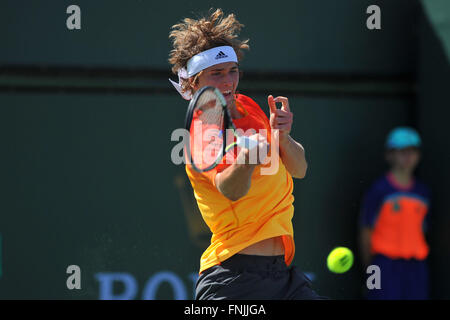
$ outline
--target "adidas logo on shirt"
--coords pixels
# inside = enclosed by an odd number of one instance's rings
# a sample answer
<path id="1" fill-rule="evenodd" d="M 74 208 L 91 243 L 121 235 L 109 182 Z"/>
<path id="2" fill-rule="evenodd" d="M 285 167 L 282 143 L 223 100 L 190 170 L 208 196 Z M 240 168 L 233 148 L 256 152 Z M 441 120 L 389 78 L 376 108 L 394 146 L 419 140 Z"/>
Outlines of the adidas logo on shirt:
<path id="1" fill-rule="evenodd" d="M 215 59 L 217 60 L 219 59 L 228 57 L 226 54 L 221 51 L 218 51 L 220 52 L 216 55 Z"/>

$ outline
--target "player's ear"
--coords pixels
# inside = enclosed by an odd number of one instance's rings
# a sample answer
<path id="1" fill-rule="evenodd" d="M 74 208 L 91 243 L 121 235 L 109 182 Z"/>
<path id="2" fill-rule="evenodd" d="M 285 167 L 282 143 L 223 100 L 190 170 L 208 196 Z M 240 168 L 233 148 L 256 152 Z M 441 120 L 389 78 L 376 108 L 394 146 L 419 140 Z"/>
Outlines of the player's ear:
<path id="1" fill-rule="evenodd" d="M 191 90 L 192 94 L 194 94 L 199 88 L 200 90 L 199 83 L 199 77 L 202 75 L 203 71 L 200 71 L 198 74 L 188 79 L 189 83 L 189 87 Z"/>
<path id="2" fill-rule="evenodd" d="M 185 81 L 187 81 L 186 90 L 186 91 L 190 91 L 192 95 L 198 90 L 197 89 L 195 83 L 194 78 L 190 78 Z"/>

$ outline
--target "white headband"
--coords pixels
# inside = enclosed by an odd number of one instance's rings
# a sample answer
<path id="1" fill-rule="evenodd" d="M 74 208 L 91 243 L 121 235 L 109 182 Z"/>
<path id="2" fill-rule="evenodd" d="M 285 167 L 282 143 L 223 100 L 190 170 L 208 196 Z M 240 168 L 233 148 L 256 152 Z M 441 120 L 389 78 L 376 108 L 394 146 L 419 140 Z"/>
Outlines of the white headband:
<path id="1" fill-rule="evenodd" d="M 179 83 L 177 83 L 169 79 L 169 80 L 175 88 L 182 96 L 185 100 L 189 100 L 193 97 L 190 92 L 182 92 L 182 87 L 181 85 L 182 79 L 187 79 L 193 76 L 203 70 L 214 65 L 227 62 L 234 62 L 238 63 L 237 55 L 234 50 L 231 46 L 220 46 L 202 52 L 192 57 L 187 63 L 187 68 L 182 68 L 178 70 Z"/>

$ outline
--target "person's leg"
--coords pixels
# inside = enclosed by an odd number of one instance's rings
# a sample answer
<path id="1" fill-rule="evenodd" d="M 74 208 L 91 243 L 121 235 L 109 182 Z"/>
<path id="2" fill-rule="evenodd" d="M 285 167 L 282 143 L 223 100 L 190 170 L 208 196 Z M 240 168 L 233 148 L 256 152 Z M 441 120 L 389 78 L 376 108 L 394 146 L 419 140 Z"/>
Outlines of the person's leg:
<path id="1" fill-rule="evenodd" d="M 413 260 L 404 261 L 403 273 L 403 294 L 402 298 L 406 300 L 424 300 L 429 299 L 429 290 L 428 271 L 428 267 L 426 261 Z"/>
<path id="2" fill-rule="evenodd" d="M 281 281 L 276 281 L 271 274 L 272 266 L 276 257 L 257 256 L 236 254 L 219 265 L 215 266 L 204 271 L 200 276 L 197 282 L 196 289 L 196 299 L 203 300 L 224 300 L 228 299 L 239 300 L 261 300 L 274 299 L 274 292 L 278 292 L 281 285 Z"/>
<path id="3" fill-rule="evenodd" d="M 200 274 L 196 284 L 195 293 L 195 300 L 221 300 L 233 297 L 228 297 L 224 294 L 220 295 L 217 294 L 220 290 L 226 288 L 226 286 L 234 280 L 238 275 L 234 273 L 230 270 L 226 269 L 219 265 L 216 265 L 206 270 Z"/>
<path id="4" fill-rule="evenodd" d="M 225 299 L 248 300 L 271 300 L 294 299 L 321 299 L 311 288 L 310 281 L 296 267 L 288 268 L 285 263 L 283 256 L 272 257 L 245 255 L 238 254 L 221 263 L 221 265 L 215 266 L 203 272 L 199 277 L 196 288 L 196 299 Z"/>
<path id="5" fill-rule="evenodd" d="M 299 270 L 297 266 L 293 266 L 289 268 L 289 273 L 288 282 L 285 289 L 285 298 L 291 300 L 324 300 L 329 298 L 322 296 L 318 295 L 312 288 L 312 284 L 305 274 Z"/>

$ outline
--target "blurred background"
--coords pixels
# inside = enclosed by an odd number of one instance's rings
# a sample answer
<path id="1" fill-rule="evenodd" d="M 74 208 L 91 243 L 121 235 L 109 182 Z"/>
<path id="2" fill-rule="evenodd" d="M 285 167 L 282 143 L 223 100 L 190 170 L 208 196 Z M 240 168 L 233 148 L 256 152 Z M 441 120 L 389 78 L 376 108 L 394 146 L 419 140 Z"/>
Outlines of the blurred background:
<path id="1" fill-rule="evenodd" d="M 433 299 L 450 299 L 450 208 L 448 201 L 450 186 L 449 92 L 450 86 L 450 2 L 446 0 L 335 0 L 223 1 L 49 1 L 1 0 L 0 5 L 0 99 L 1 161 L 0 242 L 0 299 L 192 299 L 201 254 L 208 245 L 210 235 L 200 216 L 183 166 L 171 163 L 171 150 L 179 142 L 170 140 L 172 131 L 183 126 L 187 104 L 170 85 L 168 78 L 175 79 L 167 60 L 171 46 L 168 36 L 171 26 L 186 17 L 196 17 L 214 7 L 236 15 L 245 26 L 240 37 L 250 39 L 250 48 L 241 64 L 244 75 L 240 82 L 240 92 L 250 96 L 268 113 L 267 96 L 271 94 L 288 96 L 294 118 L 292 136 L 305 146 L 309 167 L 306 179 L 294 181 L 296 257 L 293 262 L 310 276 L 317 292 L 335 299 L 361 299 L 367 276 L 361 265 L 357 244 L 358 219 L 362 195 L 374 180 L 387 169 L 383 153 L 386 134 L 395 126 L 408 125 L 417 128 L 423 139 L 423 159 L 416 174 L 432 187 L 432 223 L 429 236 L 430 247 L 431 293 Z M 347 246 L 355 252 L 355 264 L 349 272 L 341 275 L 331 274 L 326 267 L 326 256 L 335 246 Z M 81 9 L 81 30 L 68 30 L 66 9 L 74 3 Z M 369 5 L 378 5 L 381 10 L 381 30 L 369 30 L 366 26 Z M 81 289 L 68 290 L 66 284 L 70 264 L 81 268 Z"/>

